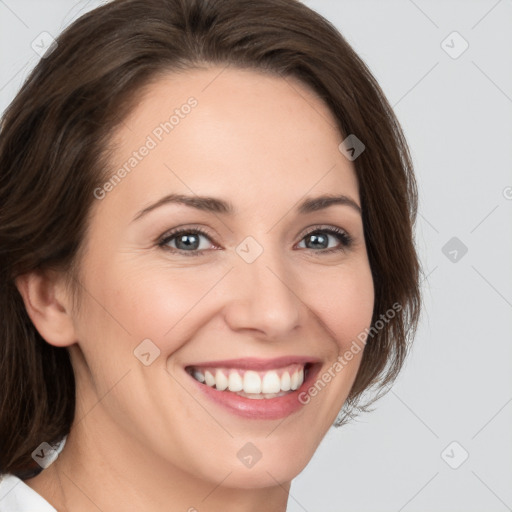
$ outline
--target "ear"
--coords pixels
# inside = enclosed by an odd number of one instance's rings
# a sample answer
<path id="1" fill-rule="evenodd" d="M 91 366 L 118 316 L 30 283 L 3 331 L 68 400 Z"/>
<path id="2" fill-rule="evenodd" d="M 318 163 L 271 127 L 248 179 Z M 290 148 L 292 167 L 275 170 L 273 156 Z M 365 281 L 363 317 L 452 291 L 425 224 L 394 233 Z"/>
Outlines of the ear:
<path id="1" fill-rule="evenodd" d="M 49 344 L 60 347 L 71 345 L 77 341 L 70 307 L 71 301 L 69 295 L 64 285 L 64 279 L 58 273 L 51 271 L 35 271 L 16 277 L 15 283 L 23 299 L 28 314 L 34 325 L 40 334 Z"/>

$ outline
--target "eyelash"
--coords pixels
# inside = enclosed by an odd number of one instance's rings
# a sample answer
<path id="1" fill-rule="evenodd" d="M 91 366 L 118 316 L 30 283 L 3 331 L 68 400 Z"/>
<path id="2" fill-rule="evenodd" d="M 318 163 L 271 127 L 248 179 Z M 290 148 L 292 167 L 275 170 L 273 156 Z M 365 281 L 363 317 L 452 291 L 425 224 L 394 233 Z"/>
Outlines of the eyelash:
<path id="1" fill-rule="evenodd" d="M 182 234 L 190 234 L 203 235 L 211 241 L 211 237 L 207 232 L 200 228 L 177 228 L 177 229 L 167 233 L 157 242 L 158 247 L 170 252 L 175 253 L 182 254 L 186 256 L 201 256 L 207 250 L 200 250 L 186 251 L 169 247 L 166 245 L 172 240 Z M 328 249 L 315 250 L 313 249 L 307 248 L 305 249 L 316 253 L 327 254 L 343 251 L 351 247 L 353 240 L 351 236 L 345 231 L 335 227 L 324 228 L 320 227 L 316 227 L 303 235 L 301 241 L 309 235 L 320 232 L 327 233 L 336 237 L 340 243 L 340 246 Z"/>

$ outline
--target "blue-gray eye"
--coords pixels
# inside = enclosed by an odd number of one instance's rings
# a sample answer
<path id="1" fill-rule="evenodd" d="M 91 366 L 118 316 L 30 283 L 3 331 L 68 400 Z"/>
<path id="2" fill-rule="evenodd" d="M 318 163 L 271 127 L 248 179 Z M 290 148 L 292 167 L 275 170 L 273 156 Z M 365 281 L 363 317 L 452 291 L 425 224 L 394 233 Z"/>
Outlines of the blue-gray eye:
<path id="1" fill-rule="evenodd" d="M 158 246 L 170 251 L 181 253 L 188 256 L 200 255 L 206 252 L 207 247 L 201 247 L 201 237 L 205 238 L 212 242 L 209 234 L 198 228 L 187 228 L 185 229 L 177 229 L 168 233 L 158 242 Z M 323 228 L 318 227 L 303 236 L 302 241 L 309 239 L 305 246 L 300 247 L 323 254 L 344 250 L 350 246 L 352 242 L 352 238 L 345 231 L 335 227 Z M 333 237 L 339 241 L 339 245 L 333 247 L 329 247 L 329 237 Z M 174 242 L 174 246 L 170 246 L 171 242 Z"/>

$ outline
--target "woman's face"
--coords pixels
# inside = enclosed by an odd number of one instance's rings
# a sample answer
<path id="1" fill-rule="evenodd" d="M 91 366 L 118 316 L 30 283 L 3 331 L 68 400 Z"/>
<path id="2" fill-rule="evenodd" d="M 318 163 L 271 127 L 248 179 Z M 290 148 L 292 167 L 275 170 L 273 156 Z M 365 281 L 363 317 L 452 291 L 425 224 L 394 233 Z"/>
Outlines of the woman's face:
<path id="1" fill-rule="evenodd" d="M 112 173 L 118 176 L 96 191 L 81 270 L 83 304 L 74 321 L 78 346 L 72 346 L 72 359 L 77 381 L 78 403 L 88 412 L 81 425 L 114 453 L 117 445 L 144 452 L 147 461 L 217 483 L 227 476 L 225 484 L 234 487 L 263 487 L 290 480 L 304 468 L 345 402 L 361 362 L 362 350 L 353 350 L 358 335 L 370 325 L 374 300 L 373 283 L 365 245 L 357 179 L 352 163 L 337 149 L 342 140 L 328 107 L 297 80 L 268 76 L 255 71 L 214 67 L 165 76 L 153 84 L 113 137 L 117 145 L 110 160 Z M 345 200 L 300 208 L 306 202 L 324 195 L 345 196 Z M 251 397 L 238 395 L 242 387 Z M 306 393 L 317 382 L 316 392 Z M 306 382 L 300 383 L 305 366 Z"/>

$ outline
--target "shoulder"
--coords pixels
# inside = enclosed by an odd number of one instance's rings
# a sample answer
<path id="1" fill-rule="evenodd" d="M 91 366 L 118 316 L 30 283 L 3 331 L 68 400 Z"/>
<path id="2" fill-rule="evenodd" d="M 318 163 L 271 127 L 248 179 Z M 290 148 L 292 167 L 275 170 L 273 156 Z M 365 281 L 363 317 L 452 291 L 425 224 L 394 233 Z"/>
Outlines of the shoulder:
<path id="1" fill-rule="evenodd" d="M 11 474 L 4 474 L 0 476 L 0 512 L 57 512 L 55 508 L 49 504 L 46 500 L 20 479 L 16 476 Z"/>

